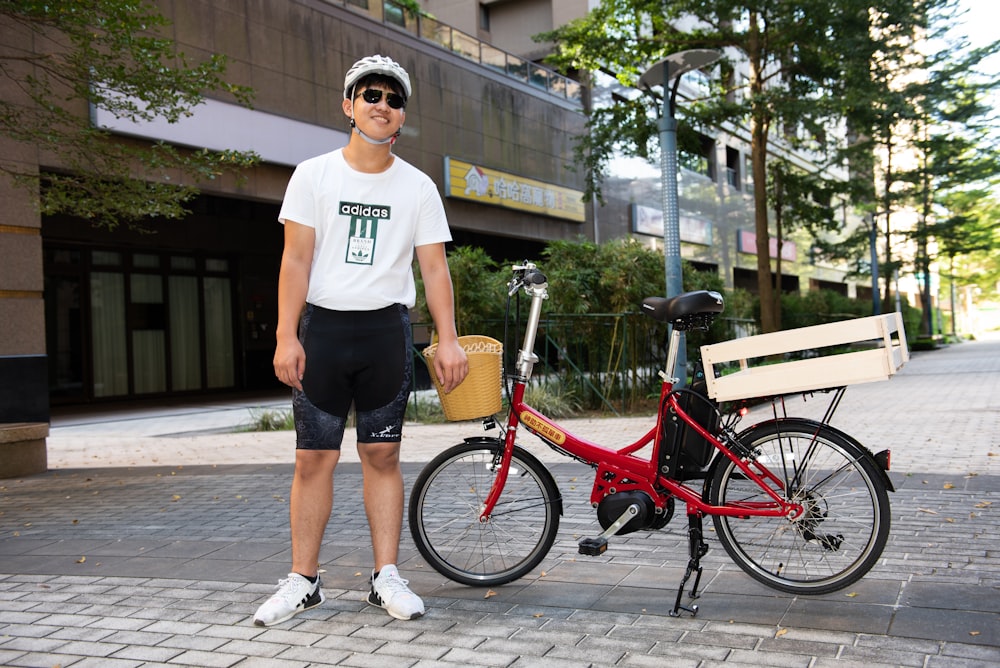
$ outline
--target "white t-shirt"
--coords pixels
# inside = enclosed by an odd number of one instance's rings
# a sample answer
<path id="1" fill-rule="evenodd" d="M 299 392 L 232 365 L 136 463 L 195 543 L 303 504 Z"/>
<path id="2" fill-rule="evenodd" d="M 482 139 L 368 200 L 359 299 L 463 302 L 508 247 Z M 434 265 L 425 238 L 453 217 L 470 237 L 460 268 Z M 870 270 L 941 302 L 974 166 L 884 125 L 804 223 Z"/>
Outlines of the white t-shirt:
<path id="1" fill-rule="evenodd" d="M 397 156 L 388 170 L 377 174 L 360 173 L 349 166 L 339 149 L 300 163 L 290 179 L 279 215 L 279 222 L 291 221 L 315 228 L 316 240 L 307 297 L 309 303 L 328 309 L 347 311 L 375 310 L 397 303 L 413 307 L 416 297 L 412 265 L 415 246 L 448 242 L 451 237 L 442 201 L 434 183 L 427 175 Z"/>

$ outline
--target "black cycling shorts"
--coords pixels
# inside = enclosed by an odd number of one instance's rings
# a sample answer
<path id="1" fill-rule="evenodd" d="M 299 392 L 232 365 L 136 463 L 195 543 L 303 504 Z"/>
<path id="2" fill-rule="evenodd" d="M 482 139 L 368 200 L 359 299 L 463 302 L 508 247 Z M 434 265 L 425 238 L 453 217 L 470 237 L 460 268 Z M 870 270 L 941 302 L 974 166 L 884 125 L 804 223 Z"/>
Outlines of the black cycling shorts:
<path id="1" fill-rule="evenodd" d="M 407 307 L 398 304 L 374 311 L 335 311 L 307 304 L 300 321 L 299 337 L 306 354 L 305 372 L 302 381 L 303 391 L 293 390 L 293 412 L 297 436 L 297 449 L 340 450 L 349 410 L 354 406 L 357 424 L 358 443 L 399 442 L 412 379 L 412 336 Z"/>

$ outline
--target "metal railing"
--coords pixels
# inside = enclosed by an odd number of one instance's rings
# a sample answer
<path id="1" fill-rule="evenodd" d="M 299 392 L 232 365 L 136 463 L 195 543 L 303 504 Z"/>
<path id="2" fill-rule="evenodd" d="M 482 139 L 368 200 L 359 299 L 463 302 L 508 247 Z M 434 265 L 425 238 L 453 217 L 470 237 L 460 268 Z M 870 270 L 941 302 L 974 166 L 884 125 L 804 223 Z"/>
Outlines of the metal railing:
<path id="1" fill-rule="evenodd" d="M 500 74 L 530 85 L 555 97 L 576 103 L 582 107 L 582 85 L 576 81 L 538 64 L 507 52 L 429 16 L 410 13 L 402 6 L 390 0 L 324 0 L 330 4 L 335 4 L 366 15 L 386 25 L 403 30 L 412 35 Z"/>
<path id="2" fill-rule="evenodd" d="M 551 314 L 541 319 L 535 349 L 539 362 L 533 375 L 533 382 L 548 384 L 554 383 L 563 391 L 570 393 L 584 409 L 605 411 L 619 415 L 655 401 L 659 395 L 661 381 L 659 373 L 665 365 L 667 328 L 639 313 L 614 314 Z M 721 318 L 710 332 L 688 334 L 688 358 L 692 364 L 699 359 L 698 346 L 757 333 L 756 324 L 751 320 Z M 504 362 L 506 372 L 513 368 L 522 332 L 512 325 L 507 334 L 515 340 L 505 341 Z M 429 389 L 420 349 L 414 348 L 415 379 L 414 390 Z M 478 333 L 504 341 L 504 322 L 494 320 Z M 422 323 L 414 323 L 413 327 L 427 327 Z M 415 392 L 413 401 L 420 405 Z"/>

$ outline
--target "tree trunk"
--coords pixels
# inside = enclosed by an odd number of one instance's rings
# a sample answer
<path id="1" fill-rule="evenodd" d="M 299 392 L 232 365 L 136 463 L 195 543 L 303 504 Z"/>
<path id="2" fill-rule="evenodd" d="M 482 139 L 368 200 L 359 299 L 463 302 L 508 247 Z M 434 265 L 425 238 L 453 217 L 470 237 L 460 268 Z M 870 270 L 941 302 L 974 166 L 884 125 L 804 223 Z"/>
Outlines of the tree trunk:
<path id="1" fill-rule="evenodd" d="M 883 312 L 894 310 L 889 307 L 890 303 L 892 286 L 892 274 L 891 229 L 891 218 L 892 202 L 891 198 L 892 174 L 892 134 L 890 128 L 886 134 L 886 167 L 883 205 L 885 216 L 885 261 L 883 265 L 885 272 L 885 288 L 883 302 Z"/>
<path id="2" fill-rule="evenodd" d="M 918 224 L 919 231 L 917 257 L 917 267 L 920 274 L 920 290 L 923 313 L 922 322 L 922 334 L 930 338 L 934 335 L 932 298 L 931 294 L 930 259 L 928 252 L 928 241 L 927 230 L 929 219 L 931 215 L 931 188 L 928 157 L 926 151 L 922 157 L 922 172 L 921 176 L 922 196 L 922 209 Z M 923 129 L 926 137 L 927 128 L 925 124 Z"/>
<path id="3" fill-rule="evenodd" d="M 769 116 L 768 111 L 756 104 L 750 120 L 751 140 L 751 160 L 754 183 L 754 210 L 756 242 L 758 295 L 760 300 L 761 328 L 763 333 L 776 332 L 778 328 L 775 313 L 770 261 L 770 236 L 768 222 L 766 166 Z M 751 11 L 749 18 L 748 48 L 747 53 L 749 65 L 749 86 L 752 96 L 762 96 L 764 85 L 760 38 L 757 12 Z"/>
<path id="4" fill-rule="evenodd" d="M 773 309 L 773 319 L 777 330 L 781 329 L 782 324 L 781 309 L 782 282 L 782 262 L 783 230 L 783 171 L 781 165 L 775 170 L 774 183 L 775 236 L 777 250 L 775 259 Z"/>

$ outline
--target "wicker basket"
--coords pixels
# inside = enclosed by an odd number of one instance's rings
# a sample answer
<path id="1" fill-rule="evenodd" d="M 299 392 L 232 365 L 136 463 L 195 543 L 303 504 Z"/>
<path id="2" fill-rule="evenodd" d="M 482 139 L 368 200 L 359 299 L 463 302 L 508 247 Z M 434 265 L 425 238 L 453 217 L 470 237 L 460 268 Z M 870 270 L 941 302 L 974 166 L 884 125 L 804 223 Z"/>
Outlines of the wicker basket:
<path id="1" fill-rule="evenodd" d="M 459 336 L 458 342 L 466 352 L 469 364 L 469 373 L 460 385 L 449 393 L 445 393 L 436 375 L 433 363 L 433 358 L 437 349 L 437 344 L 430 345 L 423 352 L 433 384 L 438 393 L 446 419 L 450 421 L 470 420 L 491 415 L 499 412 L 502 406 L 502 343 L 489 337 L 476 335 Z"/>

